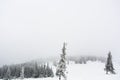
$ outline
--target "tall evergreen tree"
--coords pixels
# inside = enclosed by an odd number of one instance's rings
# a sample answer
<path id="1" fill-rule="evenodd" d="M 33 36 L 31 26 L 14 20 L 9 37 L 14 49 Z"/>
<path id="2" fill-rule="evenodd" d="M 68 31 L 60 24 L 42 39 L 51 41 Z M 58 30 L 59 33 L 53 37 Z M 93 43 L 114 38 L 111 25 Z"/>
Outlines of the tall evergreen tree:
<path id="1" fill-rule="evenodd" d="M 21 70 L 20 76 L 21 80 L 24 79 L 24 67 L 22 67 Z"/>
<path id="2" fill-rule="evenodd" d="M 11 72 L 9 66 L 7 69 L 7 72 L 6 72 L 4 80 L 11 80 Z"/>
<path id="3" fill-rule="evenodd" d="M 50 68 L 48 63 L 47 62 L 46 71 L 46 76 L 49 77 L 53 77 L 54 75 L 52 68 Z"/>
<path id="4" fill-rule="evenodd" d="M 113 65 L 112 60 L 112 56 L 110 51 L 108 54 L 108 55 L 105 67 L 106 73 L 107 75 L 109 71 L 111 73 L 114 74 L 115 74 Z"/>
<path id="5" fill-rule="evenodd" d="M 33 77 L 36 78 L 40 77 L 39 76 L 39 71 L 37 61 L 34 65 L 33 73 Z"/>
<path id="6" fill-rule="evenodd" d="M 66 80 L 67 79 L 66 74 L 66 51 L 65 53 L 66 47 L 66 43 L 63 44 L 63 45 L 61 57 L 60 61 L 59 61 L 57 69 L 56 74 L 59 78 L 59 80 L 61 80 L 61 76 L 62 77 Z"/>

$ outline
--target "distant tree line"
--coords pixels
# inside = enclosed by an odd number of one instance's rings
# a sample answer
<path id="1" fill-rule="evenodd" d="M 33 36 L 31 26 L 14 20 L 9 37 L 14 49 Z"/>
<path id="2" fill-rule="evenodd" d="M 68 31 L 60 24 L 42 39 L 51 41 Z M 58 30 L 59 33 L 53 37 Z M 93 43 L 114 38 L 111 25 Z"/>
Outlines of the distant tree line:
<path id="1" fill-rule="evenodd" d="M 78 57 L 73 56 L 69 56 L 68 59 L 69 61 L 73 61 L 78 64 L 85 64 L 89 61 L 95 62 L 93 61 L 99 61 L 104 63 L 106 60 L 107 59 L 103 57 L 91 56 L 76 56 Z"/>
<path id="2" fill-rule="evenodd" d="M 39 65 L 36 63 L 32 64 L 28 64 L 14 65 L 9 65 L 11 66 L 4 65 L 4 66 L 0 68 L 0 79 L 7 79 L 5 80 L 11 79 L 20 78 L 22 75 L 22 78 L 41 78 L 45 77 L 43 78 L 48 77 L 53 77 L 54 75 L 53 71 L 51 67 L 49 67 L 49 64 L 43 64 Z M 24 70 L 23 68 L 24 66 Z"/>

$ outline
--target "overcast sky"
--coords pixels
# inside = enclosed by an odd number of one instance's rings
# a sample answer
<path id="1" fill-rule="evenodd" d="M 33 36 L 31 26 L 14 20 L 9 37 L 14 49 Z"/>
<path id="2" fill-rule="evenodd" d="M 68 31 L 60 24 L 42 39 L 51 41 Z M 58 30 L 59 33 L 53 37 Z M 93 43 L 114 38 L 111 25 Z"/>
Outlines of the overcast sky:
<path id="1" fill-rule="evenodd" d="M 22 62 L 45 57 L 54 56 L 58 56 L 61 52 L 61 50 L 63 42 L 67 42 L 67 54 L 70 55 L 75 55 L 79 54 L 84 55 L 97 55 L 106 56 L 109 50 L 111 51 L 115 59 L 116 57 L 120 58 L 120 0 L 0 0 L 0 65 L 7 64 L 16 63 L 20 63 Z"/>

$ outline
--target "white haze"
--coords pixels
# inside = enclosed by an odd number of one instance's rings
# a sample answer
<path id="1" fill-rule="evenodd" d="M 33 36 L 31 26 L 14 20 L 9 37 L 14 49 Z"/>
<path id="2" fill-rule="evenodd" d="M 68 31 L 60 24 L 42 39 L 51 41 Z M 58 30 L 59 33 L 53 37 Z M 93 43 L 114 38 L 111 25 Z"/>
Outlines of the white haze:
<path id="1" fill-rule="evenodd" d="M 119 0 L 0 0 L 0 65 L 6 64 L 19 63 L 35 59 L 53 56 L 58 56 L 61 52 L 61 50 L 63 42 L 67 42 L 67 54 L 70 55 L 89 55 L 106 56 L 109 50 L 112 52 L 114 60 L 116 58 L 120 58 L 120 4 L 119 6 L 120 2 Z"/>

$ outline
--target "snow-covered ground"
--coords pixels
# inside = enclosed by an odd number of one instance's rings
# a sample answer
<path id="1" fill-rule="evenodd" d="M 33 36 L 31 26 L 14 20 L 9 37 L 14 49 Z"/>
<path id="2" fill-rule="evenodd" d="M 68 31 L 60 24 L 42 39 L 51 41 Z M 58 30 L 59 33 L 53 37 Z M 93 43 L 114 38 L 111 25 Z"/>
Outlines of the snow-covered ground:
<path id="1" fill-rule="evenodd" d="M 112 74 L 110 74 L 106 75 L 104 70 L 105 64 L 100 62 L 89 62 L 86 64 L 75 64 L 69 65 L 68 69 L 69 73 L 68 76 L 68 80 L 119 80 L 120 78 L 120 69 L 118 65 L 117 67 L 117 63 L 115 67 L 117 75 L 116 73 L 116 75 Z"/>
<path id="2" fill-rule="evenodd" d="M 77 64 L 71 63 L 67 66 L 68 72 L 67 76 L 67 80 L 120 80 L 120 65 L 116 64 L 118 63 L 114 64 L 116 74 L 114 75 L 115 74 L 110 74 L 106 75 L 104 70 L 105 64 L 100 62 L 89 62 L 86 64 Z M 39 78 L 33 79 L 35 78 L 23 79 L 26 80 L 58 80 L 58 77 L 54 76 L 56 77 L 50 78 Z M 14 80 L 18 80 L 20 79 L 16 79 Z"/>

